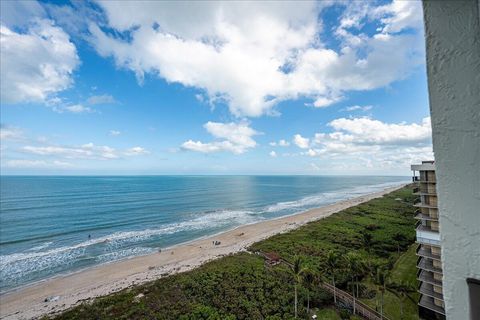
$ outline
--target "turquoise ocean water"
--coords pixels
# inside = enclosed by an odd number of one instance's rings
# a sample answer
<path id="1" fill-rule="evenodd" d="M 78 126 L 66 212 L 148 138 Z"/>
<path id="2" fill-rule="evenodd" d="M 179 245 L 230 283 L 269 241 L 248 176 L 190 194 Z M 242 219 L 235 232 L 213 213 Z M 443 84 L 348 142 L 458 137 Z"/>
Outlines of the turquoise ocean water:
<path id="1" fill-rule="evenodd" d="M 72 177 L 55 176 L 45 177 L 24 177 L 2 176 L 0 180 L 0 291 L 5 291 L 53 276 L 133 256 L 147 254 L 156 250 L 217 233 L 242 225 L 279 217 L 374 192 L 409 181 L 409 177 L 337 176 L 182 176 Z"/>

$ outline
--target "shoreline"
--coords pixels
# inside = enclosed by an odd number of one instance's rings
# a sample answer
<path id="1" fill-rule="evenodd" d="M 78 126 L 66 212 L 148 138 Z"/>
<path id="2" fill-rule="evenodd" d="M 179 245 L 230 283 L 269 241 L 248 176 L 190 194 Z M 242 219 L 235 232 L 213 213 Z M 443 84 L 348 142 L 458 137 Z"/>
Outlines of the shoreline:
<path id="1" fill-rule="evenodd" d="M 407 185 L 403 184 L 387 188 L 381 191 L 338 202 L 332 204 L 290 215 L 244 225 L 212 235 L 192 240 L 163 249 L 159 252 L 128 258 L 82 269 L 68 274 L 59 275 L 8 291 L 0 295 L 0 319 L 29 319 L 63 311 L 85 301 L 119 291 L 126 288 L 180 272 L 184 272 L 195 268 L 207 262 L 235 252 L 245 251 L 247 247 L 254 243 L 277 234 L 287 232 L 310 222 L 322 219 L 342 210 L 382 196 Z M 212 241 L 220 241 L 220 245 L 214 245 Z"/>

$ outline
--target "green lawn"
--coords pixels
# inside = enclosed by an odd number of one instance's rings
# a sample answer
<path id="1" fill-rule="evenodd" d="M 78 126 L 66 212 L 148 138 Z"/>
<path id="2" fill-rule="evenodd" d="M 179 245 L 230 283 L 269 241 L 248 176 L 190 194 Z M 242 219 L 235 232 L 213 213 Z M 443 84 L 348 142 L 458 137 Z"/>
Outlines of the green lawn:
<path id="1" fill-rule="evenodd" d="M 414 244 L 410 246 L 407 252 L 406 252 L 399 257 L 390 273 L 390 277 L 392 281 L 399 282 L 406 282 L 413 286 L 417 287 L 417 281 L 416 276 L 417 270 L 416 266 L 417 260 L 416 251 L 418 245 Z"/>
<path id="2" fill-rule="evenodd" d="M 333 308 L 325 308 L 312 313 L 317 315 L 317 319 L 320 320 L 341 320 L 341 318 L 338 314 L 336 310 Z"/>
<path id="3" fill-rule="evenodd" d="M 365 264 L 374 263 L 390 270 L 390 278 L 413 282 L 415 275 L 415 250 L 411 245 L 415 240 L 413 197 L 411 188 L 407 187 L 382 197 L 342 211 L 322 220 L 310 223 L 293 231 L 272 237 L 252 245 L 249 252 L 232 255 L 208 263 L 194 270 L 160 279 L 140 286 L 133 287 L 76 307 L 55 317 L 61 319 L 178 319 L 182 320 L 259 319 L 277 320 L 294 318 L 294 280 L 287 266 L 283 265 L 267 268 L 262 258 L 252 253 L 259 250 L 266 252 L 275 251 L 286 260 L 293 260 L 296 255 L 302 258 L 302 267 L 308 268 L 318 276 L 330 280 L 332 275 L 326 270 L 326 255 L 331 249 L 339 254 L 341 265 L 334 271 L 338 287 L 348 290 L 349 272 L 345 267 L 344 256 L 353 251 Z M 317 310 L 319 319 L 339 319 L 340 311 L 333 308 L 331 295 L 315 286 L 299 285 L 299 319 L 307 318 L 307 297 L 309 297 L 311 310 Z M 399 298 L 388 292 L 385 296 L 385 311 L 394 319 L 400 319 Z M 416 304 L 404 298 L 405 319 L 416 319 Z M 366 267 L 359 277 L 372 291 L 374 287 L 369 281 L 369 273 Z M 364 301 L 375 307 L 375 298 Z M 406 253 L 398 257 L 397 248 Z"/>
<path id="4" fill-rule="evenodd" d="M 339 314 L 338 310 L 337 310 L 332 306 L 333 307 L 324 308 L 319 310 L 315 310 L 312 314 L 313 316 L 313 314 L 317 315 L 317 319 L 320 320 L 342 320 L 342 319 Z M 350 320 L 362 320 L 364 319 L 356 315 L 351 315 L 349 319 Z"/>

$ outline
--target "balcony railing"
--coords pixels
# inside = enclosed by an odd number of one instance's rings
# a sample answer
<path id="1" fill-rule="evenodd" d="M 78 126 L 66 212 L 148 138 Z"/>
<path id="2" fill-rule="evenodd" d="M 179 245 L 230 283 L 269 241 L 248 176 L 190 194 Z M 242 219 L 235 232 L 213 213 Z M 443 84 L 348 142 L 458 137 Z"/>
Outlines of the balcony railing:
<path id="1" fill-rule="evenodd" d="M 414 218 L 416 219 L 423 220 L 434 221 L 438 221 L 438 215 L 437 217 L 431 216 L 428 214 L 423 214 L 421 210 L 417 210 L 416 209 Z"/>
<path id="2" fill-rule="evenodd" d="M 429 188 L 424 187 L 420 186 L 422 187 L 415 187 L 413 190 L 413 194 L 416 195 L 422 195 L 435 196 L 437 195 L 436 192 L 431 192 L 427 189 Z"/>
<path id="3" fill-rule="evenodd" d="M 434 180 L 428 180 L 424 178 L 418 178 L 420 179 L 416 180 L 416 182 L 425 183 L 437 184 L 436 183 L 436 179 Z"/>
<path id="4" fill-rule="evenodd" d="M 442 268 L 434 266 L 432 260 L 423 257 L 419 257 L 417 261 L 417 268 L 436 273 L 440 273 L 441 274 L 443 273 Z"/>
<path id="5" fill-rule="evenodd" d="M 444 308 L 441 307 L 436 305 L 433 300 L 433 298 L 428 296 L 422 295 L 419 302 L 419 305 L 423 307 L 433 311 L 440 314 L 445 315 L 445 313 Z"/>
<path id="6" fill-rule="evenodd" d="M 436 204 L 424 203 L 422 202 L 420 198 L 416 198 L 418 199 L 414 200 L 414 204 L 412 204 L 416 207 L 429 208 L 436 209 L 438 208 Z"/>
<path id="7" fill-rule="evenodd" d="M 419 231 L 424 231 L 436 233 L 439 233 L 439 230 L 435 230 L 428 226 L 422 225 L 420 221 L 418 221 L 416 225 L 416 230 Z"/>
<path id="8" fill-rule="evenodd" d="M 417 243 L 422 244 L 438 246 L 441 244 L 439 240 L 437 240 L 429 238 L 424 237 L 417 235 L 416 240 Z"/>
<path id="9" fill-rule="evenodd" d="M 418 256 L 430 258 L 430 259 L 441 260 L 441 256 L 436 254 L 434 254 L 430 251 L 432 250 L 426 249 L 423 245 L 419 245 L 416 251 L 416 255 Z"/>
<path id="10" fill-rule="evenodd" d="M 437 299 L 444 300 L 443 295 L 442 293 L 437 292 L 433 289 L 433 285 L 428 283 L 422 282 L 424 283 L 421 283 L 418 289 L 418 292 L 422 293 L 421 294 L 429 296 Z"/>
<path id="11" fill-rule="evenodd" d="M 420 269 L 419 269 L 417 277 L 418 280 L 422 282 L 426 282 L 431 284 L 433 285 L 442 286 L 442 281 L 434 278 L 432 272 L 427 271 Z"/>

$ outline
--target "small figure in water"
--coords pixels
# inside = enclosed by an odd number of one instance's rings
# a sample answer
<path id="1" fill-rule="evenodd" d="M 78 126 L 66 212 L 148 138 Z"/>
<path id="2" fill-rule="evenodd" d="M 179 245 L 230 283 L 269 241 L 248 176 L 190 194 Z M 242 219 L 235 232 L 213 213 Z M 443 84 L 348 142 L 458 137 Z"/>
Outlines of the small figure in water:
<path id="1" fill-rule="evenodd" d="M 89 233 L 88 238 L 89 239 L 91 239 L 91 235 Z"/>

